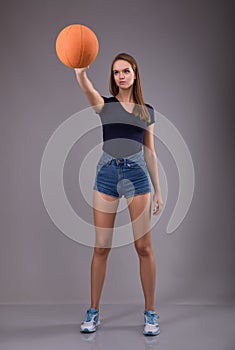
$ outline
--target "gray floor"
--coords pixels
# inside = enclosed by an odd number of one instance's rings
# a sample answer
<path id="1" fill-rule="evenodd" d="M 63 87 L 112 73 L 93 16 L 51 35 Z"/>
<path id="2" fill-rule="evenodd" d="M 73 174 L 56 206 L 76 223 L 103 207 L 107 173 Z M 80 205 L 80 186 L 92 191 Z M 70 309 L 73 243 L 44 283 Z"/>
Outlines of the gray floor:
<path id="1" fill-rule="evenodd" d="M 82 334 L 79 330 L 79 325 L 86 312 L 87 305 L 0 305 L 0 350 L 7 350 L 34 350 L 61 349 L 72 350 L 76 349 L 109 350 L 143 349 L 176 350 L 235 350 L 235 306 L 175 305 L 160 305 L 157 310 L 160 316 L 159 322 L 161 329 L 160 335 L 153 337 L 147 337 L 142 334 L 143 324 L 143 307 L 139 305 L 101 305 L 101 325 L 96 333 L 90 334 Z"/>

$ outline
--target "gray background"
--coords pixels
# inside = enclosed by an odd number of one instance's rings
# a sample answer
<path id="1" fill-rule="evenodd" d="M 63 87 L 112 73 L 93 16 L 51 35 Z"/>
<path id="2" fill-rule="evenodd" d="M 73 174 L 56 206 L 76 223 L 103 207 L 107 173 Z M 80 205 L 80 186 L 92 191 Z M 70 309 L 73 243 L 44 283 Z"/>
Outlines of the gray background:
<path id="1" fill-rule="evenodd" d="M 177 127 L 188 146 L 194 163 L 196 179 L 194 196 L 188 214 L 178 229 L 171 235 L 166 235 L 165 230 L 176 201 L 178 188 L 177 168 L 170 154 L 162 144 L 156 140 L 156 151 L 166 173 L 169 187 L 169 196 L 163 215 L 152 233 L 157 269 L 156 303 L 234 303 L 235 288 L 234 275 L 234 198 L 232 189 L 234 185 L 234 120 L 234 54 L 233 45 L 234 16 L 232 1 L 162 1 L 78 1 L 72 0 L 60 1 L 10 0 L 1 6 L 0 34 L 1 38 L 1 139 L 1 234 L 0 257 L 0 303 L 89 303 L 89 277 L 92 248 L 76 243 L 58 230 L 49 217 L 43 203 L 40 190 L 40 166 L 43 153 L 48 140 L 56 128 L 71 115 L 88 106 L 88 102 L 77 85 L 73 71 L 60 63 L 55 53 L 55 38 L 63 27 L 72 23 L 85 24 L 95 31 L 99 39 L 100 49 L 96 60 L 90 67 L 89 76 L 100 93 L 108 95 L 108 83 L 110 64 L 115 54 L 126 51 L 135 56 L 139 64 L 145 99 Z M 130 245 L 113 249 L 110 256 L 101 303 L 142 303 L 143 297 L 139 278 L 138 259 L 131 243 Z M 68 157 L 65 170 L 65 185 L 68 197 L 80 214 L 91 220 L 92 209 L 83 205 L 79 208 L 82 199 L 78 194 L 77 173 L 80 151 L 86 143 L 83 139 L 82 145 L 76 144 Z M 89 151 L 89 142 L 85 145 Z"/>

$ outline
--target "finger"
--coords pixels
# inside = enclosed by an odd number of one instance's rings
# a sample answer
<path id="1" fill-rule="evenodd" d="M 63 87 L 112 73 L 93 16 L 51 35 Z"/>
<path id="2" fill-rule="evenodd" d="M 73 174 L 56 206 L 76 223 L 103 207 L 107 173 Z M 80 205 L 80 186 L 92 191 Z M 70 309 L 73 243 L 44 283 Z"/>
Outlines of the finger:
<path id="1" fill-rule="evenodd" d="M 162 209 L 162 205 L 157 204 L 154 208 L 153 210 L 153 214 L 158 214 Z"/>
<path id="2" fill-rule="evenodd" d="M 157 204 L 155 207 L 154 205 L 153 213 L 155 213 L 159 210 L 159 206 Z"/>

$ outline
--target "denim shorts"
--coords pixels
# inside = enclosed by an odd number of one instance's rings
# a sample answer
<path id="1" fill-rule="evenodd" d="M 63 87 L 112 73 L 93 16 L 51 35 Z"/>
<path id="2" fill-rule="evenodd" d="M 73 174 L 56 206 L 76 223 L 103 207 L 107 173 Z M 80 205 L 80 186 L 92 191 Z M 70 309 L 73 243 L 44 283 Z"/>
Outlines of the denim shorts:
<path id="1" fill-rule="evenodd" d="M 144 157 L 142 149 L 140 152 L 131 155 L 126 158 L 114 158 L 109 154 L 103 151 L 101 156 L 96 167 L 96 172 L 95 183 L 93 189 L 106 194 L 116 197 L 120 198 L 123 196 L 126 198 L 140 194 L 151 192 L 151 188 L 149 175 L 146 163 Z"/>

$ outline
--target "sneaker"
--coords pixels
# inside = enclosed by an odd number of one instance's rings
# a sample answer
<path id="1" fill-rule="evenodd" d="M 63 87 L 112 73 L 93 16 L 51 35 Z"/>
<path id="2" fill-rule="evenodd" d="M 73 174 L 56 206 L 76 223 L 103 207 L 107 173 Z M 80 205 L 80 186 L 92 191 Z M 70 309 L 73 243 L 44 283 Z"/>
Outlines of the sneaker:
<path id="1" fill-rule="evenodd" d="M 81 323 L 80 330 L 82 332 L 88 333 L 95 332 L 97 328 L 100 324 L 99 312 L 98 310 L 94 308 L 87 309 L 86 320 Z"/>
<path id="2" fill-rule="evenodd" d="M 143 334 L 146 335 L 157 335 L 160 333 L 160 329 L 157 319 L 160 318 L 158 314 L 154 311 L 150 310 L 148 310 L 144 312 L 144 314 L 145 322 Z"/>

